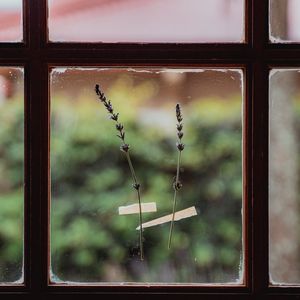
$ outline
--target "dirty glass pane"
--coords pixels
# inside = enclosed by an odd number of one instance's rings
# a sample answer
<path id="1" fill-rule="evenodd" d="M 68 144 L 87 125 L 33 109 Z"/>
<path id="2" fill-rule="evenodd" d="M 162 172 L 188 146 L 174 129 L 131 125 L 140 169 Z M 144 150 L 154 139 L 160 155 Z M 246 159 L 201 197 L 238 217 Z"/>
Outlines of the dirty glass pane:
<path id="1" fill-rule="evenodd" d="M 300 145 L 299 141 L 300 129 L 300 70 L 290 69 L 273 69 L 270 74 L 270 118 L 269 187 L 270 241 L 270 279 L 272 284 L 287 284 L 300 283 L 300 238 L 299 231 L 300 221 L 299 182 L 300 176 L 299 161 Z"/>
<path id="2" fill-rule="evenodd" d="M 104 69 L 54 68 L 51 74 L 51 194 L 51 280 L 57 282 L 134 283 L 138 284 L 149 283 L 224 283 L 241 284 L 243 280 L 242 207 L 242 71 L 238 69 L 229 70 L 189 69 L 130 69 L 110 68 Z M 156 203 L 156 210 L 142 213 L 142 223 L 172 214 L 174 190 L 173 185 L 176 176 L 178 150 L 176 146 L 177 136 L 175 106 L 180 102 L 183 119 L 184 145 L 178 174 L 183 187 L 178 191 L 176 213 L 187 209 L 194 213 L 190 216 L 175 222 L 169 250 L 168 246 L 170 221 L 143 229 L 143 242 L 144 260 L 141 262 L 141 249 L 139 241 L 139 216 L 137 208 L 131 215 L 119 214 L 130 205 L 137 206 L 138 202 L 125 152 L 120 151 L 121 141 L 117 136 L 115 121 L 111 120 L 103 104 L 96 96 L 94 89 L 97 82 L 111 101 L 120 121 L 125 128 L 125 140 L 130 146 L 131 160 L 140 185 L 141 203 Z"/>
<path id="3" fill-rule="evenodd" d="M 113 42 L 157 42 L 168 43 L 172 42 L 189 43 L 222 42 L 234 42 L 239 43 L 244 42 L 244 0 L 150 0 L 124 0 L 120 1 L 110 0 L 106 1 L 100 0 L 48 0 L 49 14 L 49 40 L 64 42 Z"/>
<path id="4" fill-rule="evenodd" d="M 23 70 L 20 68 L 0 67 L 0 284 L 11 283 L 23 283 L 23 203 L 24 193 L 23 188 L 24 150 L 24 115 Z"/>
<path id="5" fill-rule="evenodd" d="M 23 37 L 22 13 L 22 0 L 1 0 L 0 3 L 0 42 L 18 42 L 22 41 Z"/>
<path id="6" fill-rule="evenodd" d="M 270 17 L 269 21 L 270 23 L 269 27 L 270 31 L 270 41 L 274 43 L 300 42 L 300 0 L 270 0 Z"/>

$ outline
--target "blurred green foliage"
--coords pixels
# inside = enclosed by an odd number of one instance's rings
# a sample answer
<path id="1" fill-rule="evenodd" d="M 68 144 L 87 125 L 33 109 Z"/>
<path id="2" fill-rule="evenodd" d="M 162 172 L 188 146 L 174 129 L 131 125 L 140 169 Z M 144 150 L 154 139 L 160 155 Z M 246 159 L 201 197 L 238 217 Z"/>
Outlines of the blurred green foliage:
<path id="1" fill-rule="evenodd" d="M 119 149 L 119 144 L 114 127 L 101 104 L 84 99 L 77 101 L 59 99 L 53 99 L 52 112 L 51 156 L 52 178 L 52 270 L 56 280 L 85 281 L 102 281 L 223 282 L 236 281 L 239 277 L 242 244 L 241 239 L 241 197 L 242 193 L 241 160 L 241 102 L 237 99 L 226 101 L 219 99 L 210 99 L 192 102 L 188 105 L 184 105 L 185 141 L 186 147 L 183 153 L 182 172 L 183 189 L 180 194 L 178 210 L 195 205 L 200 213 L 197 217 L 186 219 L 176 223 L 171 251 L 167 251 L 167 241 L 169 230 L 169 224 L 146 229 L 144 233 L 145 261 L 140 263 L 138 253 L 138 233 L 135 229 L 138 224 L 138 215 L 118 216 L 117 208 L 121 205 L 136 203 L 135 196 L 127 163 Z M 120 119 L 124 124 L 128 142 L 131 146 L 132 159 L 142 186 L 142 202 L 157 201 L 158 213 L 144 214 L 145 221 L 170 213 L 172 204 L 172 181 L 176 171 L 175 122 L 169 125 L 174 129 L 174 133 L 164 130 L 157 125 L 144 123 L 138 104 L 136 109 L 117 101 L 113 101 L 116 111 L 120 112 Z"/>
<path id="2" fill-rule="evenodd" d="M 0 281 L 8 282 L 12 282 L 20 279 L 22 275 L 23 247 L 22 248 L 23 240 L 23 169 L 24 147 L 24 116 L 23 103 L 15 98 L 9 101 L 2 103 L 0 109 Z"/>
<path id="3" fill-rule="evenodd" d="M 167 246 L 169 223 L 144 230 L 145 261 L 140 263 L 138 253 L 138 233 L 135 229 L 138 224 L 138 215 L 118 216 L 118 206 L 136 202 L 135 196 L 127 163 L 119 149 L 119 144 L 113 124 L 98 101 L 84 99 L 73 101 L 58 98 L 52 100 L 51 129 L 51 183 L 52 187 L 51 218 L 51 259 L 53 280 L 88 281 L 137 281 L 160 282 L 231 282 L 239 279 L 242 245 L 241 231 L 242 185 L 242 174 L 241 103 L 240 99 L 204 99 L 183 105 L 185 133 L 184 140 L 186 147 L 183 153 L 182 174 L 183 188 L 180 192 L 177 210 L 195 205 L 199 213 L 196 217 L 189 218 L 175 223 L 172 248 L 169 252 Z M 158 212 L 143 215 L 145 221 L 171 213 L 173 192 L 172 181 L 176 171 L 175 118 L 174 113 L 174 132 L 166 131 L 158 126 L 150 126 L 142 120 L 139 109 L 133 110 L 131 105 L 121 105 L 121 101 L 114 101 L 114 106 L 120 113 L 121 121 L 124 125 L 137 175 L 142 185 L 142 202 L 157 201 Z M 22 260 L 21 233 L 20 227 L 22 200 L 21 193 L 23 152 L 21 135 L 22 107 L 17 101 L 0 108 L 0 120 L 5 126 L 0 126 L 0 165 L 1 175 L 0 184 L 2 193 L 0 197 L 0 274 L 12 264 Z M 13 279 L 13 271 L 8 278 Z"/>

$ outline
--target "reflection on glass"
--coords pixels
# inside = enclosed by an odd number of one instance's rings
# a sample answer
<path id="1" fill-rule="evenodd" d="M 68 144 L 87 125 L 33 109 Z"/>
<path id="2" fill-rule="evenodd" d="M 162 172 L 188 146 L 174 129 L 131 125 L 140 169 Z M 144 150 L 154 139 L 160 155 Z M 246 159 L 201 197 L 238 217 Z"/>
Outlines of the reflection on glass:
<path id="1" fill-rule="evenodd" d="M 284 283 L 288 284 L 295 283 L 300 283 L 300 260 L 299 255 L 300 251 L 299 220 L 300 215 L 299 206 L 299 180 L 300 176 L 299 161 L 300 145 L 299 141 L 300 129 L 300 91 L 299 87 L 300 77 L 300 70 L 292 70 L 276 69 L 271 71 L 270 80 L 270 118 L 269 187 L 270 239 L 270 279 L 273 284 Z"/>
<path id="2" fill-rule="evenodd" d="M 300 42 L 300 0 L 270 0 L 270 35 L 270 41 L 275 43 L 296 42 Z"/>
<path id="3" fill-rule="evenodd" d="M 51 167 L 52 189 L 51 216 L 51 252 L 52 278 L 53 282 L 70 281 L 82 282 L 191 283 L 241 283 L 243 279 L 242 218 L 241 214 L 242 202 L 242 125 L 241 120 L 242 98 L 242 72 L 238 70 L 213 70 L 195 69 L 191 70 L 153 69 L 105 69 L 55 68 L 51 74 Z M 168 239 L 170 222 L 143 229 L 145 261 L 140 261 L 139 248 L 138 214 L 119 215 L 118 207 L 138 203 L 127 162 L 122 152 L 114 123 L 109 118 L 101 102 L 97 99 L 94 89 L 96 83 L 100 84 L 108 98 L 112 100 L 115 111 L 120 113 L 120 121 L 125 126 L 126 140 L 130 145 L 131 158 L 141 185 L 142 202 L 156 202 L 157 212 L 143 213 L 143 221 L 147 222 L 171 213 L 173 200 L 173 179 L 176 173 L 177 153 L 175 104 L 180 102 L 184 118 L 184 150 L 181 163 L 181 179 L 183 186 L 178 195 L 177 211 L 195 206 L 198 215 L 175 222 L 171 247 L 168 251 Z"/>
<path id="4" fill-rule="evenodd" d="M 189 43 L 218 42 L 235 42 L 239 43 L 244 41 L 244 0 L 163 0 L 142 0 L 136 1 L 128 0 L 118 1 L 110 0 L 106 1 L 98 0 L 48 0 L 49 10 L 49 41 L 104 42 L 183 42 Z"/>
<path id="5" fill-rule="evenodd" d="M 22 0 L 1 0 L 0 3 L 0 42 L 13 42 L 22 41 L 23 37 L 22 14 Z"/>
<path id="6" fill-rule="evenodd" d="M 23 72 L 21 68 L 0 67 L 0 283 L 16 282 L 21 283 L 23 276 L 23 194 L 24 140 L 24 120 L 23 116 L 24 112 L 23 77 Z"/>

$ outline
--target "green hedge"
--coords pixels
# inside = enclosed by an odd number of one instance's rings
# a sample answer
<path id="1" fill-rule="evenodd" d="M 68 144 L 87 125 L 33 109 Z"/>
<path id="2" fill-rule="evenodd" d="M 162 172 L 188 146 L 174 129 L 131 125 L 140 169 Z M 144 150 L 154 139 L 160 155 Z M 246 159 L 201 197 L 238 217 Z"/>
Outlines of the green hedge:
<path id="1" fill-rule="evenodd" d="M 112 123 L 107 117 L 101 104 L 88 104 L 84 101 L 70 102 L 57 98 L 53 103 L 51 122 L 51 163 L 52 185 L 51 225 L 52 273 L 55 280 L 90 281 L 170 281 L 193 282 L 222 282 L 233 281 L 239 278 L 242 245 L 241 238 L 242 169 L 241 162 L 241 102 L 237 99 L 228 100 L 210 99 L 194 102 L 184 106 L 185 145 L 182 163 L 182 175 L 183 188 L 179 195 L 178 210 L 195 205 L 199 213 L 196 217 L 183 220 L 175 223 L 172 249 L 168 252 L 167 245 L 169 223 L 144 230 L 145 262 L 140 262 L 137 254 L 138 234 L 135 228 L 138 224 L 138 215 L 118 216 L 118 206 L 136 202 L 127 163 L 119 149 L 119 143 Z M 142 202 L 157 201 L 158 212 L 144 215 L 145 221 L 171 213 L 173 195 L 172 182 L 176 170 L 175 123 L 174 118 L 174 134 L 157 127 L 139 122 L 138 113 L 127 112 L 123 106 L 121 113 L 137 174 L 142 184 Z M 22 258 L 20 225 L 19 221 L 22 204 L 20 200 L 22 177 L 22 129 L 21 107 L 15 102 L 0 108 L 1 115 L 0 140 L 0 165 L 1 173 L 0 186 L 4 184 L 7 188 L 0 197 L 0 239 L 1 275 L 13 280 L 15 272 L 10 266 Z M 12 269 L 11 274 L 3 274 L 3 269 Z"/>

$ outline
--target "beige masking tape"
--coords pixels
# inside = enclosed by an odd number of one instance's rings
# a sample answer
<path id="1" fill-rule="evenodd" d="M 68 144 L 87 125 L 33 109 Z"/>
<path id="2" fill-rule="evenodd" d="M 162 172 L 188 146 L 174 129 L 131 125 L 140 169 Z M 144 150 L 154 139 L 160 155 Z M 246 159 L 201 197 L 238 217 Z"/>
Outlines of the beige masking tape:
<path id="1" fill-rule="evenodd" d="M 186 209 L 179 211 L 175 212 L 174 221 L 178 221 L 179 220 L 197 215 L 197 212 L 194 206 L 193 206 Z M 150 227 L 158 225 L 169 222 L 173 219 L 172 218 L 173 214 L 170 214 L 147 222 L 143 223 L 142 226 L 144 228 Z M 140 229 L 140 226 L 139 226 L 135 229 L 138 230 Z"/>
<path id="2" fill-rule="evenodd" d="M 121 206 L 118 208 L 119 212 L 119 215 L 136 214 L 140 213 L 139 212 L 139 204 L 137 203 L 135 204 L 134 204 L 126 206 Z M 151 212 L 155 212 L 157 211 L 156 202 L 151 202 L 147 203 L 141 203 L 141 209 L 142 213 Z"/>

